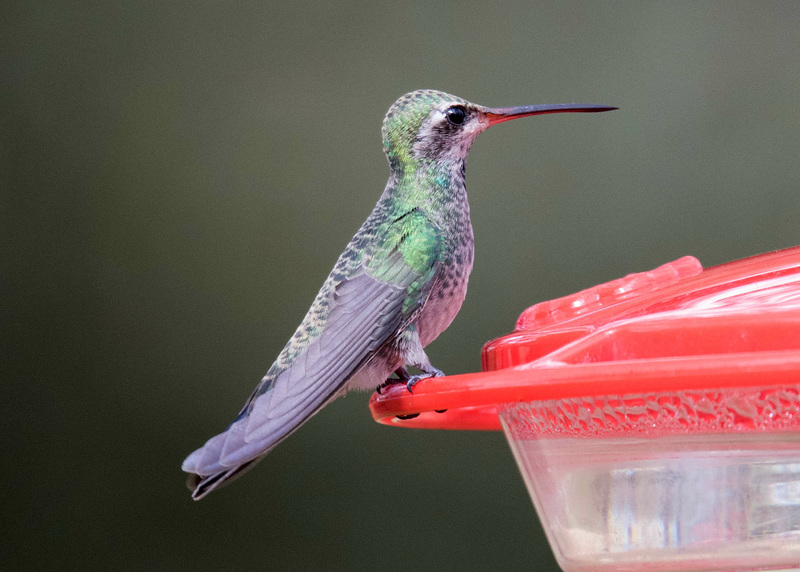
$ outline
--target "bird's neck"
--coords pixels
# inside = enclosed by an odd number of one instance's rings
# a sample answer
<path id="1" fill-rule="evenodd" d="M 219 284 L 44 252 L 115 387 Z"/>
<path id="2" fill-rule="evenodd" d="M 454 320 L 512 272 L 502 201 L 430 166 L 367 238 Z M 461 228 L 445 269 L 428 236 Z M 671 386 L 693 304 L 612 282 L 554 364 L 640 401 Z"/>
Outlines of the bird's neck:
<path id="1" fill-rule="evenodd" d="M 385 193 L 395 204 L 399 210 L 406 211 L 416 209 L 436 217 L 451 216 L 457 212 L 468 215 L 469 211 L 465 183 L 465 164 L 464 160 L 448 161 L 419 159 L 411 163 L 402 165 L 393 169 Z"/>

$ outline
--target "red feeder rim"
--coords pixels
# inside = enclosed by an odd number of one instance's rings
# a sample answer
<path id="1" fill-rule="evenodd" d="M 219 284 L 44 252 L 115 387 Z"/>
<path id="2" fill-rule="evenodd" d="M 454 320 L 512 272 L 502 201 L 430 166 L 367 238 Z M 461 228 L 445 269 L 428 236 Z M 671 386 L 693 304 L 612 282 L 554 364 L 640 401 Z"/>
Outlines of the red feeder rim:
<path id="1" fill-rule="evenodd" d="M 499 430 L 497 406 L 521 402 L 610 395 L 622 395 L 669 391 L 706 391 L 738 387 L 770 387 L 800 384 L 800 246 L 731 262 L 704 270 L 695 257 L 685 257 L 651 271 L 630 275 L 562 298 L 535 305 L 522 312 L 512 333 L 487 343 L 482 352 L 483 372 L 421 380 L 411 395 L 401 383 L 373 395 L 369 405 L 374 419 L 380 423 L 418 428 Z"/>

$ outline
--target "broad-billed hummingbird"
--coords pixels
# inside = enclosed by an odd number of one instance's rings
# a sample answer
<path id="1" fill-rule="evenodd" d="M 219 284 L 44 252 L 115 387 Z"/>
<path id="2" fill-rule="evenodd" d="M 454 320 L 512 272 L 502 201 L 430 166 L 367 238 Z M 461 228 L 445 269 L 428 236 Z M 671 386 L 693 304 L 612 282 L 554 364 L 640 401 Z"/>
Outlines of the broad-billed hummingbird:
<path id="1" fill-rule="evenodd" d="M 304 319 L 229 427 L 186 458 L 181 468 L 190 475 L 187 483 L 196 500 L 241 475 L 328 403 L 352 389 L 375 390 L 388 383 L 403 382 L 410 392 L 420 379 L 444 375 L 431 364 L 424 348 L 449 326 L 463 303 L 473 262 L 473 233 L 465 184 L 465 164 L 469 149 L 478 134 L 495 124 L 525 116 L 566 112 L 602 112 L 617 108 L 591 104 L 564 104 L 487 108 L 435 90 L 419 90 L 404 95 L 391 106 L 382 125 L 383 146 L 390 165 L 390 176 L 378 203 L 342 253 Z M 414 367 L 422 373 L 411 376 L 408 367 Z"/>

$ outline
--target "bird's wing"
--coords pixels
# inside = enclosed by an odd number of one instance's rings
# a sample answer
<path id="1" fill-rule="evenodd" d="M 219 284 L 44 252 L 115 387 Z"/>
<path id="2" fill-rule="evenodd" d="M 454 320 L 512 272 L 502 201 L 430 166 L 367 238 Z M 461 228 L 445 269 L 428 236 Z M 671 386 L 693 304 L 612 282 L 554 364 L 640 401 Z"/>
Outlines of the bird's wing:
<path id="1" fill-rule="evenodd" d="M 443 240 L 440 230 L 422 213 L 414 209 L 376 228 L 367 244 L 354 238 L 332 272 L 305 319 L 276 362 L 256 389 L 240 414 L 225 432 L 213 438 L 187 458 L 183 466 L 185 471 L 209 478 L 216 478 L 215 485 L 221 484 L 220 473 L 233 473 L 238 468 L 264 455 L 339 393 L 345 384 L 383 345 L 391 340 L 415 314 L 425 301 L 441 263 Z"/>

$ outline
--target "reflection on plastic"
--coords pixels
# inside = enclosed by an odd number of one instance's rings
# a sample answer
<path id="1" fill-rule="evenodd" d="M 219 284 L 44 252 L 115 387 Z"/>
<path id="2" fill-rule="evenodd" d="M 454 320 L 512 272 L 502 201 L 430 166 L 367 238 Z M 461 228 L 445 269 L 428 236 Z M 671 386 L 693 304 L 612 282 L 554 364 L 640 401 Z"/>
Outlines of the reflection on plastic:
<path id="1" fill-rule="evenodd" d="M 751 569 L 795 565 L 800 559 L 800 385 L 786 388 L 737 388 L 706 392 L 683 392 L 571 399 L 501 405 L 500 418 L 559 563 L 565 571 L 596 570 L 600 561 L 610 569 L 637 569 L 658 564 L 658 569 Z"/>
<path id="2" fill-rule="evenodd" d="M 575 437 L 653 437 L 724 432 L 800 430 L 800 385 L 791 387 L 769 388 L 732 388 L 713 391 L 683 391 L 633 395 L 572 398 L 501 405 L 500 410 L 506 431 L 513 440 L 544 438 Z"/>
<path id="3" fill-rule="evenodd" d="M 517 440 L 512 447 L 559 564 L 565 571 L 594 570 L 756 570 L 796 566 L 800 559 L 800 462 L 798 458 L 798 433 L 779 434 L 745 433 L 725 438 L 705 437 L 702 443 L 692 436 L 664 437 L 652 441 L 621 438 L 590 440 L 580 438 Z"/>

